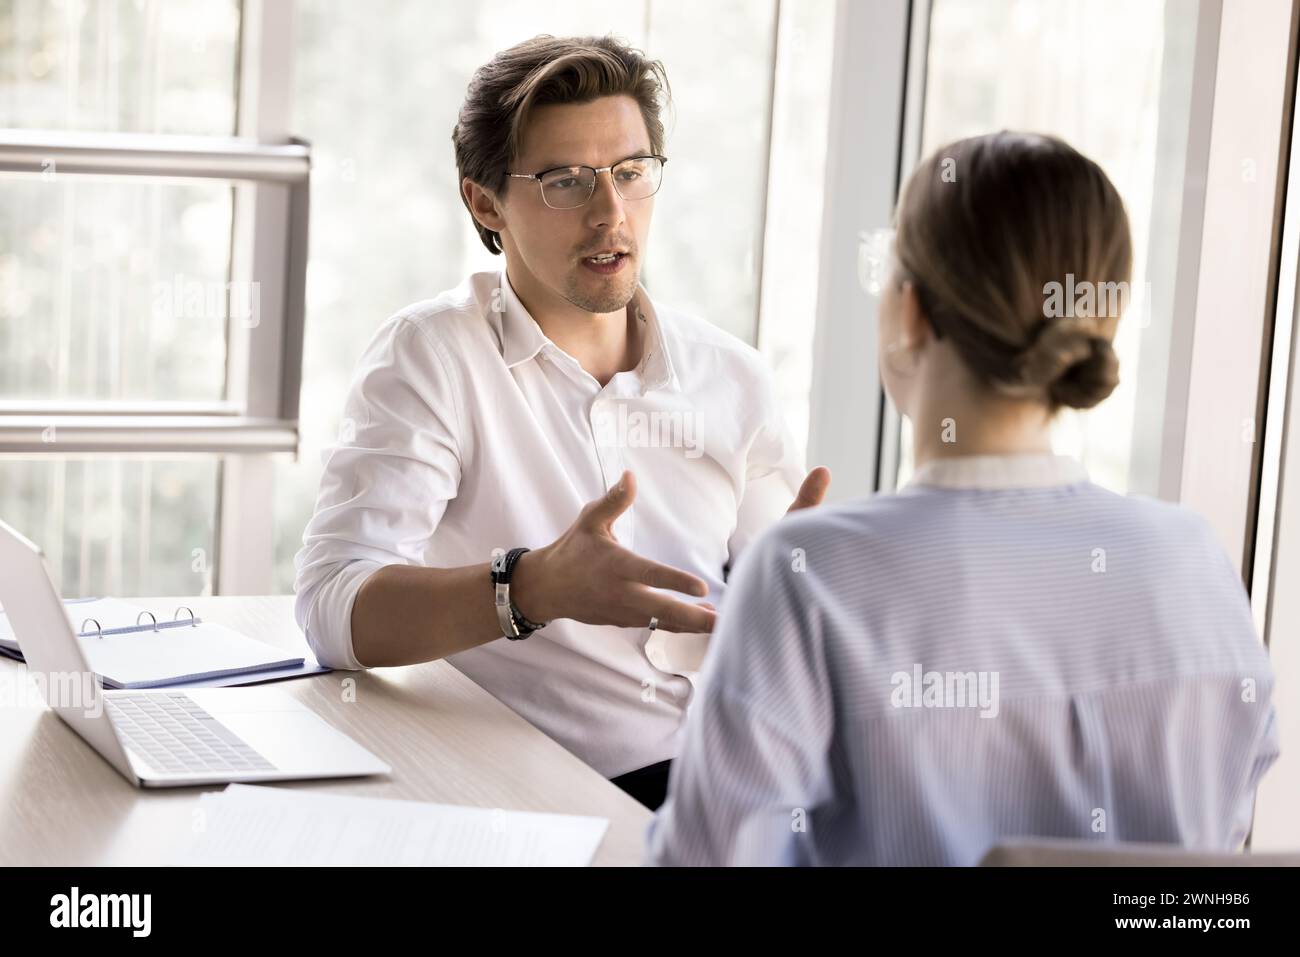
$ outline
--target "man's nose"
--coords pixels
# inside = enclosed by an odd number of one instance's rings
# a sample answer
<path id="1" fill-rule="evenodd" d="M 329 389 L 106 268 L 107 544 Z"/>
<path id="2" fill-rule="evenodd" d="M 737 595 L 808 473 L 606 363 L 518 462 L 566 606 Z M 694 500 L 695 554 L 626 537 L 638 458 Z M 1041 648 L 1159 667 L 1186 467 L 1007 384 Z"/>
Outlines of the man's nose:
<path id="1" fill-rule="evenodd" d="M 592 196 L 587 205 L 587 226 L 594 228 L 607 228 L 621 226 L 625 218 L 622 198 L 615 187 L 611 171 L 605 171 L 598 174 Z"/>

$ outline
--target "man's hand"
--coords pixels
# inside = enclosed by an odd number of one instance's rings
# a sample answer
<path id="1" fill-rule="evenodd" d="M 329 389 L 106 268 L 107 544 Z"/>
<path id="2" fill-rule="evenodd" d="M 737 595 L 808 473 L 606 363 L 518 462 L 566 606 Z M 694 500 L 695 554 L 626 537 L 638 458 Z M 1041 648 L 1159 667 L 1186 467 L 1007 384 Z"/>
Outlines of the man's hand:
<path id="1" fill-rule="evenodd" d="M 522 616 L 541 623 L 558 618 L 569 618 L 589 624 L 647 628 L 652 617 L 657 618 L 659 628 L 670 632 L 707 633 L 713 630 L 716 613 L 711 605 L 685 603 L 653 589 L 667 589 L 700 598 L 708 594 L 707 584 L 695 575 L 641 557 L 619 545 L 611 529 L 614 522 L 633 502 L 637 488 L 633 474 L 625 470 L 618 484 L 602 497 L 587 504 L 569 529 L 550 545 L 524 554 L 516 565 L 511 584 L 512 599 Z"/>
<path id="2" fill-rule="evenodd" d="M 820 505 L 829 487 L 831 479 L 831 472 L 825 467 L 819 466 L 810 471 L 803 482 L 795 499 L 787 513 Z"/>

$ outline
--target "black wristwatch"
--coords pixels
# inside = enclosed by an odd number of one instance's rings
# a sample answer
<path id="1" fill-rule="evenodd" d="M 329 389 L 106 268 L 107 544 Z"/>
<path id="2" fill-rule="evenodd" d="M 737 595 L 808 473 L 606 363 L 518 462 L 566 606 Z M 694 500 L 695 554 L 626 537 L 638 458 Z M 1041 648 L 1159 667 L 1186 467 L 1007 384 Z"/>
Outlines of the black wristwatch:
<path id="1" fill-rule="evenodd" d="M 498 619 L 503 635 L 512 640 L 520 640 L 525 639 L 534 632 L 544 627 L 548 623 L 534 623 L 523 616 L 514 605 L 509 595 L 509 585 L 514 568 L 519 558 L 530 550 L 526 548 L 516 548 L 494 557 L 491 566 L 491 579 L 494 585 L 494 603 Z"/>

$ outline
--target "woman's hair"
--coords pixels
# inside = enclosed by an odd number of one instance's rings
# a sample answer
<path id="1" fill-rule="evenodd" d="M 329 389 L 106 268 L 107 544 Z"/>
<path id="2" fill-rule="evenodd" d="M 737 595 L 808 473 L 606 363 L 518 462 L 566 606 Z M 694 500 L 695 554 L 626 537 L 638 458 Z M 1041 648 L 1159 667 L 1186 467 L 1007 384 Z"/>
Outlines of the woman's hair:
<path id="1" fill-rule="evenodd" d="M 497 193 L 506 186 L 508 166 L 522 150 L 522 134 L 535 107 L 556 104 L 587 103 L 603 96 L 631 96 L 638 104 L 650 138 L 649 148 L 656 154 L 663 152 L 665 132 L 660 110 L 671 100 L 664 65 L 613 36 L 559 38 L 543 34 L 498 53 L 472 75 L 452 136 L 459 175 Z M 473 221 L 485 247 L 495 255 L 502 250 L 499 234 Z M 462 202 L 470 206 L 462 192 Z"/>
<path id="2" fill-rule="evenodd" d="M 912 281 L 922 310 L 938 337 L 949 338 L 966 366 L 990 389 L 1004 395 L 1044 400 L 1053 411 L 1061 407 L 1090 408 L 1105 399 L 1118 384 L 1118 362 L 1111 344 L 1119 314 L 1127 303 L 1133 261 L 1128 219 L 1118 192 L 1098 165 L 1055 137 L 1005 131 L 956 141 L 926 158 L 909 178 L 897 210 L 895 250 L 899 279 Z"/>

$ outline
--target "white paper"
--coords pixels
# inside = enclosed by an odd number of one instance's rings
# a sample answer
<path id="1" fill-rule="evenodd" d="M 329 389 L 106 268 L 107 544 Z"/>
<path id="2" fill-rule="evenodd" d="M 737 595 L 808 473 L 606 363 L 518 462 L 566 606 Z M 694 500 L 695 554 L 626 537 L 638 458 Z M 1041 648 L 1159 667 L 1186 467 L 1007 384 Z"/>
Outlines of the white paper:
<path id="1" fill-rule="evenodd" d="M 589 866 L 608 826 L 608 819 L 324 794 L 292 789 L 232 784 L 222 792 L 201 794 L 191 820 L 191 840 L 174 863 L 200 866 Z"/>
<path id="2" fill-rule="evenodd" d="M 199 625 L 102 637 L 80 638 L 91 668 L 111 686 L 144 688 L 155 687 L 222 674 L 254 673 L 267 668 L 301 664 L 302 657 L 248 637 L 215 622 L 203 622 Z"/>

